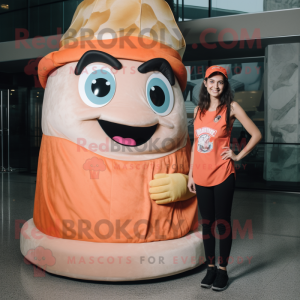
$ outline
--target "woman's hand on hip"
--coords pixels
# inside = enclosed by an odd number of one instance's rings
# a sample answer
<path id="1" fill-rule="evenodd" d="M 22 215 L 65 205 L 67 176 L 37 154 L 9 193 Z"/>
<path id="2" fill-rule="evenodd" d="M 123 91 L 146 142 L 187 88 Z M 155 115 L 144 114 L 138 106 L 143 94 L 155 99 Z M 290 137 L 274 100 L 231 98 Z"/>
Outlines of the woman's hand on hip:
<path id="1" fill-rule="evenodd" d="M 238 161 L 237 155 L 228 147 L 222 147 L 223 149 L 227 149 L 225 150 L 221 153 L 221 155 L 223 160 L 230 158 L 231 159 L 234 161 Z"/>
<path id="2" fill-rule="evenodd" d="M 190 174 L 188 181 L 188 188 L 191 193 L 196 193 L 195 183 L 192 176 Z"/>

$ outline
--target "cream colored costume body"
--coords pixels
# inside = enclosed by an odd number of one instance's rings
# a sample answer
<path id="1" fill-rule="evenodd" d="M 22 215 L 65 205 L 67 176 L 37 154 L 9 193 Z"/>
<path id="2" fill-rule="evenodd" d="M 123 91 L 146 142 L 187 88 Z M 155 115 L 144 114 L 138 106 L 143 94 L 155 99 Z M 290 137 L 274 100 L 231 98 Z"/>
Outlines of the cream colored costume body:
<path id="1" fill-rule="evenodd" d="M 39 78 L 45 89 L 42 119 L 43 138 L 40 152 L 34 210 L 34 218 L 25 224 L 21 233 L 21 251 L 28 260 L 39 265 L 34 259 L 34 251 L 42 252 L 50 250 L 53 256 L 50 264 L 41 266 L 51 273 L 77 278 L 99 280 L 133 280 L 160 277 L 184 271 L 204 262 L 202 238 L 199 234 L 196 197 L 187 188 L 187 184 L 190 156 L 190 143 L 187 130 L 187 122 L 182 92 L 186 84 L 186 71 L 181 60 L 186 45 L 167 3 L 162 0 L 143 1 L 129 0 L 123 1 L 85 0 L 78 6 L 69 29 L 62 38 L 60 50 L 47 55 L 39 64 Z M 108 263 L 107 267 L 99 269 L 99 252 L 104 259 L 112 256 L 114 261 L 121 253 L 128 258 L 123 264 Z M 164 257 L 164 263 L 160 266 L 149 264 L 141 265 L 141 261 L 154 255 Z M 156 67 L 144 72 L 143 65 L 152 60 L 163 63 L 168 72 Z M 105 89 L 112 95 L 105 103 L 92 100 Z M 130 135 L 144 130 L 149 137 L 139 145 L 137 138 Z M 104 86 L 100 92 L 91 86 L 104 80 L 109 88 Z M 188 255 L 188 262 L 174 263 L 174 257 Z M 98 76 L 89 86 L 88 81 L 94 73 Z M 159 95 L 164 100 L 163 105 L 156 102 Z M 85 67 L 79 71 L 81 62 L 85 61 Z M 37 231 L 40 237 L 36 239 L 32 231 Z M 111 68 L 114 63 L 118 65 L 117 69 Z M 169 73 L 174 73 L 175 82 Z M 149 135 L 151 127 L 156 129 Z M 95 55 L 102 58 L 95 61 Z M 124 133 L 118 134 L 118 127 Z M 113 45 L 107 48 L 104 43 Z"/>

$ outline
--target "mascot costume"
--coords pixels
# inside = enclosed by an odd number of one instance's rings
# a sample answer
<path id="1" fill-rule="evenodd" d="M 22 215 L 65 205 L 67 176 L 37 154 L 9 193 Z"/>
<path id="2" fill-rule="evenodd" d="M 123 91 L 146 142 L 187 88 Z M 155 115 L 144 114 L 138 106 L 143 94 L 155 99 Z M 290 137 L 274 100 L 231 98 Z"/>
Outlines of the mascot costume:
<path id="1" fill-rule="evenodd" d="M 188 134 L 186 114 L 182 92 L 186 88 L 187 75 L 182 59 L 185 48 L 185 41 L 174 19 L 171 9 L 164 0 L 84 0 L 77 8 L 70 27 L 60 40 L 60 49 L 45 56 L 40 62 L 38 68 L 39 79 L 45 90 L 42 115 L 42 126 L 43 134 L 39 157 L 33 218 L 24 224 L 21 233 L 21 252 L 30 262 L 51 273 L 69 277 L 90 280 L 124 281 L 148 279 L 168 276 L 194 268 L 205 261 L 201 224 L 198 228 L 198 212 L 196 196 L 187 189 L 191 145 Z"/>

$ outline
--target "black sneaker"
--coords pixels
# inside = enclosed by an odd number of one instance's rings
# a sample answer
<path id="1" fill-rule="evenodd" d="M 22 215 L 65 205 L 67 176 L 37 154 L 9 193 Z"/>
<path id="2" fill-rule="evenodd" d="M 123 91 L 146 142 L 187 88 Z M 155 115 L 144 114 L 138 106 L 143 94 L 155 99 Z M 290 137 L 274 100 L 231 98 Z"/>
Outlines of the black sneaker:
<path id="1" fill-rule="evenodd" d="M 212 285 L 217 275 L 217 267 L 215 266 L 213 267 L 207 267 L 207 273 L 206 275 L 201 282 L 201 287 L 206 288 L 211 288 Z"/>
<path id="2" fill-rule="evenodd" d="M 213 283 L 212 289 L 216 291 L 221 291 L 226 289 L 228 285 L 229 278 L 226 270 L 218 269 L 217 271 L 217 275 L 214 282 Z"/>

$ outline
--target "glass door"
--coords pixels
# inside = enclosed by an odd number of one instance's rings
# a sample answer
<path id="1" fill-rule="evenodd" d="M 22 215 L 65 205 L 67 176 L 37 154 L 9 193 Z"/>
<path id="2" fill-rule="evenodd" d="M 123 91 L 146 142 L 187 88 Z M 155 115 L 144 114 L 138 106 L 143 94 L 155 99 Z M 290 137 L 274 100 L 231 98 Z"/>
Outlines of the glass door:
<path id="1" fill-rule="evenodd" d="M 27 140 L 27 88 L 14 88 L 10 89 L 0 89 L 0 135 L 1 133 L 0 142 L 0 167 L 2 172 L 11 172 L 14 170 L 27 169 L 27 146 L 26 148 Z"/>
<path id="2" fill-rule="evenodd" d="M 1 145 L 0 149 L 1 153 L 1 172 L 11 171 L 9 152 L 10 154 L 9 147 L 9 89 L 1 89 L 0 92 L 0 125 L 1 141 Z"/>
<path id="3" fill-rule="evenodd" d="M 28 98 L 29 102 L 28 103 L 28 112 L 29 112 L 28 116 L 29 120 L 28 119 L 29 131 L 29 152 L 30 150 L 29 158 L 30 162 L 29 167 L 30 172 L 37 173 L 37 168 L 39 152 L 42 136 L 42 128 L 41 124 L 42 118 L 42 106 L 44 93 L 44 89 L 40 88 L 31 88 L 29 92 Z"/>

